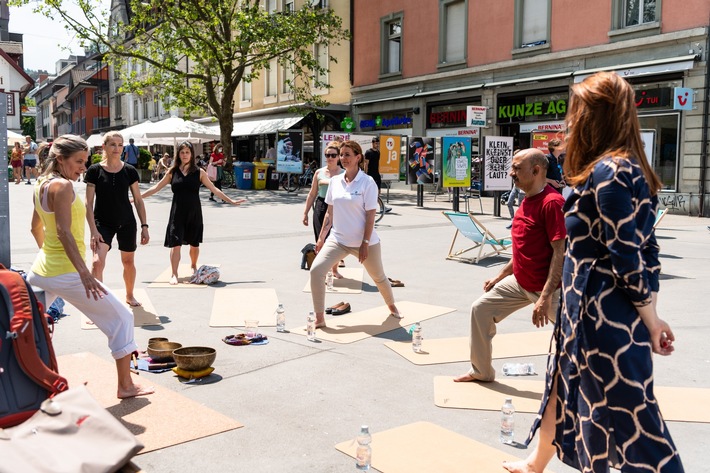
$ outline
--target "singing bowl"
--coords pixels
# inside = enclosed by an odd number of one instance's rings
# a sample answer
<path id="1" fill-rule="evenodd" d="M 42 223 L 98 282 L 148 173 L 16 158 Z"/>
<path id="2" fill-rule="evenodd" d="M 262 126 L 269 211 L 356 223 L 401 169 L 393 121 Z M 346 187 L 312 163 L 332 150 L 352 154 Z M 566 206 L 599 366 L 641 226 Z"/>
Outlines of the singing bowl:
<path id="1" fill-rule="evenodd" d="M 214 362 L 216 358 L 216 351 L 214 348 L 206 347 L 182 347 L 173 351 L 173 358 L 178 367 L 184 370 L 191 371 L 199 371 L 210 367 Z"/>
<path id="2" fill-rule="evenodd" d="M 153 361 L 158 362 L 166 362 L 173 361 L 173 351 L 182 347 L 180 343 L 175 342 L 163 341 L 158 341 L 160 342 L 155 342 L 148 345 L 147 351 Z"/>

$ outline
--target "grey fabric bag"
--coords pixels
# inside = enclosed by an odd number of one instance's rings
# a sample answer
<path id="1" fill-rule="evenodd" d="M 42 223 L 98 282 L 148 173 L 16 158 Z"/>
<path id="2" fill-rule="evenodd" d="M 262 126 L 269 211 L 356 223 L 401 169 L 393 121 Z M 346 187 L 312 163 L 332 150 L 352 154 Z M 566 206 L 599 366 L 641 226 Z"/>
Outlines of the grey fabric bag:
<path id="1" fill-rule="evenodd" d="M 45 473 L 94 473 L 115 472 L 128 462 L 135 454 L 143 448 L 143 444 L 125 427 L 95 400 L 83 385 L 60 393 L 44 402 L 41 408 L 30 418 L 18 426 L 0 430 L 0 473 L 30 472 Z"/>

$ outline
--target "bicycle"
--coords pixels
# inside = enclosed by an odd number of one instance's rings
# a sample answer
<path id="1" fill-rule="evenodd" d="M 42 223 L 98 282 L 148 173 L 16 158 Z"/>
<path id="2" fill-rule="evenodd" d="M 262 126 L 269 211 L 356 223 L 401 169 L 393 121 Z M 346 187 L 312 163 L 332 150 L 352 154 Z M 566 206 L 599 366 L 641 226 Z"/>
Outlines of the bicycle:
<path id="1" fill-rule="evenodd" d="M 309 166 L 302 175 L 282 173 L 280 184 L 288 193 L 298 191 L 302 187 L 306 188 L 312 185 L 315 170 L 313 166 Z"/>
<path id="2" fill-rule="evenodd" d="M 378 195 L 378 209 L 376 209 L 375 218 L 375 223 L 379 222 L 382 219 L 386 212 L 386 208 L 384 203 L 382 199 Z"/>

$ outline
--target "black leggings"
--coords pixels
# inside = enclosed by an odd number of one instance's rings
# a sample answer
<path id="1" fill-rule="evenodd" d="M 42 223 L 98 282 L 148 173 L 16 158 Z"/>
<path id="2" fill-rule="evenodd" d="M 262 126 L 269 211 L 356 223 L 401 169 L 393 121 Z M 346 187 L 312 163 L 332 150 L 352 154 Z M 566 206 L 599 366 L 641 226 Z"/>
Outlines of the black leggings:
<path id="1" fill-rule="evenodd" d="M 324 222 L 325 216 L 327 212 L 328 206 L 325 201 L 322 197 L 317 197 L 315 201 L 314 207 L 313 220 L 313 227 L 316 241 L 318 240 L 320 233 L 322 227 Z"/>
<path id="2" fill-rule="evenodd" d="M 212 181 L 216 188 L 217 188 L 220 190 L 222 190 L 222 181 L 220 178 L 219 180 L 213 181 Z M 211 192 L 210 194 L 210 198 L 212 198 L 214 197 L 214 193 Z"/>

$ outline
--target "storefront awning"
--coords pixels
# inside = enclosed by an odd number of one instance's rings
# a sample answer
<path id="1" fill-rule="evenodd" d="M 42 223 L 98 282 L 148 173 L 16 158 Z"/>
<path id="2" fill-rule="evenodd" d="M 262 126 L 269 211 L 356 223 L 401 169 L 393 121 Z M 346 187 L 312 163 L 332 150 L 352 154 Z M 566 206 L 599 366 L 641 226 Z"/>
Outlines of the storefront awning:
<path id="1" fill-rule="evenodd" d="M 283 130 L 291 128 L 301 121 L 304 117 L 299 115 L 291 115 L 275 118 L 244 121 L 238 121 L 234 123 L 231 136 L 244 136 L 251 135 L 272 134 L 279 130 Z M 219 129 L 219 125 L 213 128 Z"/>
<path id="2" fill-rule="evenodd" d="M 698 60 L 698 56 L 694 54 L 671 58 L 666 58 L 641 62 L 616 65 L 611 65 L 592 69 L 580 70 L 573 73 L 575 83 L 580 82 L 589 76 L 597 72 L 604 71 L 614 71 L 626 78 L 643 75 L 654 74 L 660 74 L 687 70 L 692 69 L 696 60 Z"/>
<path id="3" fill-rule="evenodd" d="M 519 78 L 485 83 L 484 86 L 487 88 L 502 86 L 507 85 L 520 84 L 538 82 L 557 79 L 566 78 L 570 77 L 573 74 L 570 72 L 566 72 L 562 73 L 558 73 L 545 75 L 526 77 Z"/>

